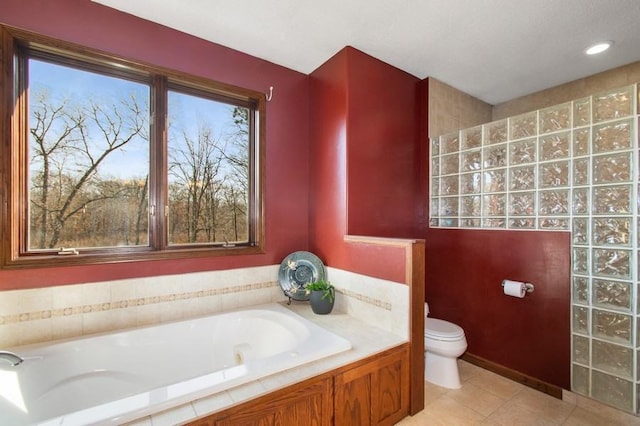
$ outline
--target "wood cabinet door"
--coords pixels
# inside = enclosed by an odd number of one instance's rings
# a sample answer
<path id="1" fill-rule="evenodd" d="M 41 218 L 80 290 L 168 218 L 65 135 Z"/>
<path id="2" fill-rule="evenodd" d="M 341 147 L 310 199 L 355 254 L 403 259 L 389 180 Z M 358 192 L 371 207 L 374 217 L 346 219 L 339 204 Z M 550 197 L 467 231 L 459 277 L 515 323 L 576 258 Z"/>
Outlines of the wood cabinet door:
<path id="1" fill-rule="evenodd" d="M 335 400 L 334 407 L 335 425 L 393 425 L 408 414 L 409 404 L 409 371 L 407 346 L 365 364 L 335 376 Z"/>
<path id="2" fill-rule="evenodd" d="M 332 424 L 333 412 L 333 380 L 329 377 L 313 382 L 307 381 L 270 394 L 201 419 L 189 423 L 190 426 L 298 426 L 302 425 L 317 426 L 328 426 Z"/>

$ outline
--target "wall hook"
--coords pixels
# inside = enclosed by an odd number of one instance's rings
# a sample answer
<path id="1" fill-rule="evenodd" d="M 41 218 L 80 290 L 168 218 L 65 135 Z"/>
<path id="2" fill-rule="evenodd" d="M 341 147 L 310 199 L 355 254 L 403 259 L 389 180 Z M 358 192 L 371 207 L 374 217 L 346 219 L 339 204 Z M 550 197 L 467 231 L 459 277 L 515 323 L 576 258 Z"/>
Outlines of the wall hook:
<path id="1" fill-rule="evenodd" d="M 266 96 L 266 99 L 268 102 L 271 101 L 271 100 L 273 96 L 273 86 L 270 86 L 269 88 L 269 92 Z"/>

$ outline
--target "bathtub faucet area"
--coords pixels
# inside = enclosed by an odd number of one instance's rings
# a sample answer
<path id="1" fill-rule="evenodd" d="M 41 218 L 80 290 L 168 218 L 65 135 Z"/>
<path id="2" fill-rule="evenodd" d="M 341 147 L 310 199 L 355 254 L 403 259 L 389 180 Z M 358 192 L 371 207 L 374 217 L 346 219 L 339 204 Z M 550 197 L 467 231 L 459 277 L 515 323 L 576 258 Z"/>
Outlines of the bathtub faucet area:
<path id="1" fill-rule="evenodd" d="M 11 352 L 7 351 L 0 351 L 0 359 L 4 359 L 12 363 L 12 366 L 16 366 L 23 362 L 25 360 L 19 356 Z"/>

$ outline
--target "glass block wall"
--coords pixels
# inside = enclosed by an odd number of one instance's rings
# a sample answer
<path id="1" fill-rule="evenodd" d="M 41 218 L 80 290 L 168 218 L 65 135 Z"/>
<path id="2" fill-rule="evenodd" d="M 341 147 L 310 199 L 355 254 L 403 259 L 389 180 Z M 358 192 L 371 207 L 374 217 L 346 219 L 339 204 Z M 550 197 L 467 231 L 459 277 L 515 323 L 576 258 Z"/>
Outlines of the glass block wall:
<path id="1" fill-rule="evenodd" d="M 629 412 L 640 413 L 640 291 L 638 280 L 638 184 L 638 84 L 448 134 L 431 140 L 430 197 L 430 226 L 436 228 L 455 228 L 505 230 L 563 230 L 572 232 L 572 390 Z"/>

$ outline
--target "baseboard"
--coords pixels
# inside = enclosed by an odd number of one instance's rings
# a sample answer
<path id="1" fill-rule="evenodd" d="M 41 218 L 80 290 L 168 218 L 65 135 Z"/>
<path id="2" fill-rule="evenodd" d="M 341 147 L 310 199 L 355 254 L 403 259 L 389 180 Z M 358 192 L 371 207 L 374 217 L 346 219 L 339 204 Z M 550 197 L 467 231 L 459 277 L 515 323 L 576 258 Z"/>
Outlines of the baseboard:
<path id="1" fill-rule="evenodd" d="M 465 353 L 460 357 L 465 361 L 490 371 L 519 383 L 550 395 L 559 399 L 562 399 L 563 389 L 560 387 L 540 380 L 517 371 L 469 353 Z"/>

